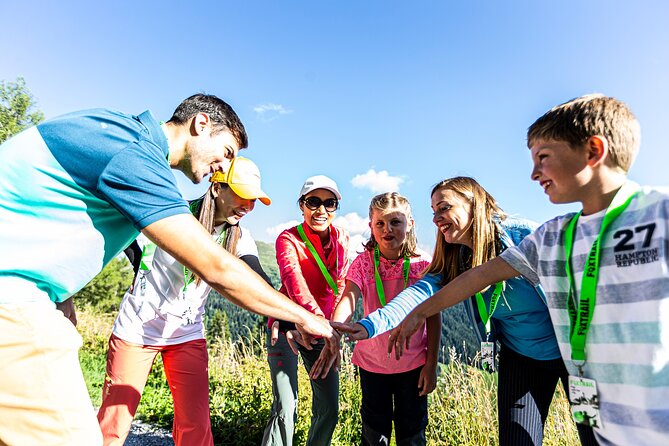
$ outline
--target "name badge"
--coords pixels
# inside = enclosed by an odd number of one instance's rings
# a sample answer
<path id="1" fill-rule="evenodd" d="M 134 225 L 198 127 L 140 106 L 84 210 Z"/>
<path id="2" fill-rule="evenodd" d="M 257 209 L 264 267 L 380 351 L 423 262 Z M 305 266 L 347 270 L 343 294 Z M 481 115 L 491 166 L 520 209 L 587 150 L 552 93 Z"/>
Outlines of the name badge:
<path id="1" fill-rule="evenodd" d="M 482 369 L 491 373 L 496 371 L 495 362 L 495 342 L 481 342 L 481 363 Z"/>
<path id="2" fill-rule="evenodd" d="M 572 414 L 575 422 L 595 428 L 601 428 L 602 426 L 599 409 L 599 398 L 596 385 L 596 381 L 587 378 L 569 375 L 569 398 L 571 405 Z"/>

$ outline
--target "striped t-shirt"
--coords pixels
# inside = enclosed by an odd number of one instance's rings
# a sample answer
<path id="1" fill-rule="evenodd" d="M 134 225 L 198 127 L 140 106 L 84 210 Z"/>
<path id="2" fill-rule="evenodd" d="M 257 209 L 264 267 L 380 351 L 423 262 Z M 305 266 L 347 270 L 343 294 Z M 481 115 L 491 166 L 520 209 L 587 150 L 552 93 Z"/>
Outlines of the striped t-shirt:
<path id="1" fill-rule="evenodd" d="M 669 190 L 644 187 L 637 194 L 626 209 L 610 226 L 601 240 L 600 267 L 596 293 L 596 304 L 586 343 L 586 362 L 583 368 L 584 376 L 595 380 L 599 391 L 602 428 L 595 430 L 599 443 L 606 445 L 648 445 L 669 444 Z M 571 360 L 570 321 L 567 306 L 569 283 L 565 270 L 564 230 L 573 213 L 548 221 L 516 247 L 510 248 L 500 256 L 528 279 L 543 286 L 560 349 L 570 374 L 575 375 L 579 372 Z M 575 276 L 576 296 L 579 296 L 584 266 L 590 249 L 599 232 L 605 211 L 579 218 L 575 234 L 571 267 Z"/>

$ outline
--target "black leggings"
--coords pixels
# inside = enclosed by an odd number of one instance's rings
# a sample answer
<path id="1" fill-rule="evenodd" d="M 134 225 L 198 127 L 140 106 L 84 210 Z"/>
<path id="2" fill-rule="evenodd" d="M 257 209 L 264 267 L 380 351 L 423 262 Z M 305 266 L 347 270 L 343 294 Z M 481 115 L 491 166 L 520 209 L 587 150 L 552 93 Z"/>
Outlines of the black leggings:
<path id="1" fill-rule="evenodd" d="M 561 380 L 566 392 L 568 374 L 562 358 L 551 360 L 536 360 L 519 354 L 507 347 L 502 346 L 499 358 L 498 396 L 499 432 L 499 446 L 533 446 L 542 444 L 544 427 L 545 423 L 558 380 Z M 597 445 L 591 428 L 581 425 L 577 425 L 578 431 L 582 446 L 593 446 Z"/>

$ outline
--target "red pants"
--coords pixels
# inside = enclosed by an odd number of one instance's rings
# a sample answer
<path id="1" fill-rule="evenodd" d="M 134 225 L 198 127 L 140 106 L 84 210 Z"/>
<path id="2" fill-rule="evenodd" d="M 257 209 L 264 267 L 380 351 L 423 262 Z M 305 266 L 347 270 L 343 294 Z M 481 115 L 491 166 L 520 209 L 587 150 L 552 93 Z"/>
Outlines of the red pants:
<path id="1" fill-rule="evenodd" d="M 208 375 L 208 356 L 205 339 L 201 339 L 170 346 L 147 346 L 128 343 L 113 335 L 109 341 L 105 381 L 102 393 L 102 404 L 98 414 L 98 419 L 103 436 L 105 446 L 117 445 L 122 446 L 128 434 L 147 379 L 157 353 L 162 355 L 166 375 L 173 399 L 174 409 L 173 437 L 176 446 L 213 446 L 213 440 L 210 421 Z"/>

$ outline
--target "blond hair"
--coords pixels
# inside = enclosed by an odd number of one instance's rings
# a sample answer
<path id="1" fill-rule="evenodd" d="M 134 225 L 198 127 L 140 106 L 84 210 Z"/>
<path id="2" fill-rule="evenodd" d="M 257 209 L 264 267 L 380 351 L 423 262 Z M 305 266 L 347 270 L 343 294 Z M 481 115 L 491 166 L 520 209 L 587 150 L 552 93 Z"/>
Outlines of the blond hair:
<path id="1" fill-rule="evenodd" d="M 369 217 L 371 222 L 372 216 L 374 210 L 384 213 L 395 210 L 404 214 L 409 223 L 413 218 L 411 208 L 408 199 L 396 192 L 389 192 L 377 195 L 372 198 L 369 208 Z M 415 223 L 407 234 L 402 247 L 401 256 L 408 256 L 410 257 L 417 256 L 417 239 L 415 233 Z M 365 244 L 365 248 L 371 252 L 378 244 L 372 232 L 369 239 Z"/>
<path id="2" fill-rule="evenodd" d="M 609 158 L 614 166 L 628 172 L 639 151 L 640 141 L 640 124 L 625 103 L 612 97 L 607 97 L 601 94 L 589 94 L 569 101 L 552 108 L 530 126 L 527 133 L 528 148 L 532 146 L 537 140 L 552 140 L 565 141 L 572 147 L 584 144 L 592 136 L 602 136 L 606 138 L 609 144 Z"/>
<path id="3" fill-rule="evenodd" d="M 216 206 L 216 198 L 214 195 L 214 189 L 218 183 L 221 188 L 230 188 L 227 183 L 218 182 L 212 183 L 203 197 L 199 199 L 195 200 L 190 203 L 190 208 L 192 213 L 204 227 L 208 233 L 213 234 L 214 230 L 214 225 Z M 237 225 L 228 226 L 224 239 L 221 244 L 225 250 L 235 255 L 237 244 L 241 235 L 241 228 Z M 193 273 L 197 286 L 199 286 L 202 280 L 200 277 Z"/>
<path id="4" fill-rule="evenodd" d="M 471 268 L 480 265 L 493 258 L 501 251 L 500 227 L 498 223 L 505 219 L 506 215 L 497 204 L 495 199 L 481 186 L 472 177 L 454 177 L 440 182 L 432 188 L 431 196 L 441 189 L 446 189 L 456 193 L 471 204 L 472 220 L 472 245 L 471 256 L 463 256 L 463 245 L 447 243 L 438 232 L 432 261 L 423 274 L 439 274 L 443 277 L 442 284 L 447 283 L 459 275 L 462 267 Z"/>

